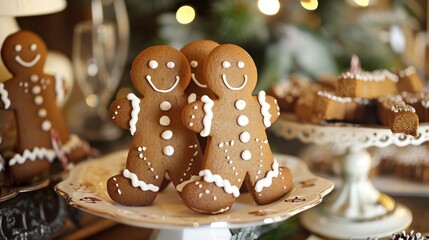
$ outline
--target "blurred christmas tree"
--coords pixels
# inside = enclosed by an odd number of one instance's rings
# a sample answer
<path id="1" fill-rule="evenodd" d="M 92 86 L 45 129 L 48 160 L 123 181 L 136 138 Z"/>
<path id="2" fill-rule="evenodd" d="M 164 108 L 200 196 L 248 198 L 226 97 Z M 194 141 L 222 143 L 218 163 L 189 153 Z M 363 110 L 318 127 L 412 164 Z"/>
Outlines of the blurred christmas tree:
<path id="1" fill-rule="evenodd" d="M 426 41 L 420 32 L 425 29 L 426 0 L 325 0 L 317 2 L 317 0 L 226 0 L 204 1 L 191 0 L 185 1 L 163 0 L 158 1 L 146 0 L 127 0 L 132 26 L 133 41 L 131 58 L 146 46 L 157 44 L 168 44 L 178 48 L 195 39 L 210 39 L 223 43 L 236 43 L 249 51 L 258 66 L 260 78 L 258 88 L 267 88 L 272 82 L 286 78 L 293 72 L 313 78 L 328 74 L 336 74 L 348 67 L 351 55 L 355 53 L 361 58 L 362 66 L 368 70 L 383 68 L 395 68 L 413 64 L 422 70 Z M 186 4 L 195 10 L 195 18 L 186 24 L 179 23 L 177 10 Z M 276 12 L 276 6 L 280 7 L 275 15 L 267 15 L 262 12 L 271 14 Z M 418 46 L 424 41 L 423 48 Z M 315 10 L 308 10 L 311 6 Z"/>

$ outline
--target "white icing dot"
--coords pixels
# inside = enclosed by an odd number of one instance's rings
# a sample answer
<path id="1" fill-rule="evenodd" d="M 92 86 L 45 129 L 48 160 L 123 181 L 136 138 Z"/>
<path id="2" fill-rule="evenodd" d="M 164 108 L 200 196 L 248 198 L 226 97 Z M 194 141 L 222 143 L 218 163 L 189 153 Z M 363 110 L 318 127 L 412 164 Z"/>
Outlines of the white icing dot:
<path id="1" fill-rule="evenodd" d="M 241 153 L 241 157 L 242 159 L 247 161 L 251 159 L 251 154 L 249 150 L 245 150 Z"/>
<path id="2" fill-rule="evenodd" d="M 167 130 L 162 132 L 161 136 L 164 140 L 168 140 L 172 138 L 173 134 L 174 133 L 170 130 Z"/>
<path id="3" fill-rule="evenodd" d="M 163 115 L 160 119 L 160 125 L 165 126 L 169 126 L 170 124 L 170 119 L 169 117 L 164 115 L 164 117 Z"/>
<path id="4" fill-rule="evenodd" d="M 170 62 L 172 61 L 168 62 L 167 63 L 167 67 L 171 69 L 175 67 L 175 66 L 174 62 Z"/>
<path id="5" fill-rule="evenodd" d="M 171 146 L 167 146 L 163 148 L 163 151 L 164 155 L 168 156 L 172 156 L 174 153 L 174 148 Z"/>
<path id="6" fill-rule="evenodd" d="M 235 106 L 237 110 L 243 110 L 246 106 L 246 102 L 243 100 L 238 100 L 235 102 Z"/>
<path id="7" fill-rule="evenodd" d="M 193 123 L 189 123 L 189 126 L 193 126 Z"/>
<path id="8" fill-rule="evenodd" d="M 171 103 L 167 101 L 163 101 L 162 103 L 161 101 L 160 108 L 161 110 L 166 111 L 170 110 L 171 108 Z"/>
<path id="9" fill-rule="evenodd" d="M 240 141 L 244 143 L 245 143 L 249 142 L 250 138 L 250 136 L 249 132 L 242 132 L 239 137 L 240 137 Z"/>
<path id="10" fill-rule="evenodd" d="M 225 68 L 229 68 L 231 65 L 229 61 L 223 61 L 222 63 L 222 67 Z"/>
<path id="11" fill-rule="evenodd" d="M 42 123 L 42 130 L 47 131 L 49 131 L 51 128 L 51 122 L 47 120 L 44 120 Z"/>
<path id="12" fill-rule="evenodd" d="M 41 87 L 36 85 L 36 87 L 35 85 L 32 89 L 32 93 L 35 94 L 39 94 L 41 91 Z"/>
<path id="13" fill-rule="evenodd" d="M 248 125 L 249 121 L 248 117 L 244 115 L 240 115 L 237 119 L 237 122 L 239 126 L 244 126 Z"/>
<path id="14" fill-rule="evenodd" d="M 35 74 L 33 74 L 30 76 L 30 80 L 33 82 L 37 82 L 39 80 L 39 76 Z"/>
<path id="15" fill-rule="evenodd" d="M 37 48 L 37 44 L 34 43 L 30 45 L 30 49 L 31 51 L 35 51 Z"/>
<path id="16" fill-rule="evenodd" d="M 240 69 L 244 68 L 245 64 L 243 61 L 239 61 L 238 60 L 237 65 Z"/>
<path id="17" fill-rule="evenodd" d="M 35 104 L 37 105 L 41 105 L 43 103 L 43 99 L 42 96 L 36 96 L 34 99 Z"/>
<path id="18" fill-rule="evenodd" d="M 198 66 L 198 62 L 196 60 L 192 60 L 190 63 L 190 65 L 192 68 L 196 68 Z"/>
<path id="19" fill-rule="evenodd" d="M 158 66 L 158 62 L 154 60 L 150 60 L 149 63 L 149 67 L 152 69 L 156 69 Z"/>
<path id="20" fill-rule="evenodd" d="M 38 110 L 38 116 L 42 118 L 45 117 L 46 117 L 47 113 L 46 109 L 42 108 Z"/>
<path id="21" fill-rule="evenodd" d="M 20 52 L 22 48 L 23 47 L 19 44 L 15 45 L 15 49 L 14 47 L 15 51 Z"/>

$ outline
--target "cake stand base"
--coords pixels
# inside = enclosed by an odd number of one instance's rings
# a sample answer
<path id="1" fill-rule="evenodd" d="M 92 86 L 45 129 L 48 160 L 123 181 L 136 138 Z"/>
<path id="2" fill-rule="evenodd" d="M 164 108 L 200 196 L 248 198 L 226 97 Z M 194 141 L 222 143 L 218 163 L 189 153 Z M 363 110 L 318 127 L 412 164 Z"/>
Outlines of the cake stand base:
<path id="1" fill-rule="evenodd" d="M 383 217 L 369 221 L 351 221 L 346 219 L 331 217 L 322 212 L 320 207 L 313 208 L 301 214 L 301 221 L 305 228 L 314 233 L 324 237 L 339 239 L 367 239 L 388 237 L 395 233 L 405 229 L 412 223 L 412 215 L 409 209 L 402 205 L 398 204 L 395 210 L 391 213 Z"/>
<path id="2" fill-rule="evenodd" d="M 155 230 L 151 236 L 150 240 L 181 240 L 194 239 L 217 240 L 227 240 L 231 239 L 231 233 L 228 228 L 194 228 L 190 229 L 186 228 L 184 229 L 177 230 L 163 229 L 159 230 Z"/>

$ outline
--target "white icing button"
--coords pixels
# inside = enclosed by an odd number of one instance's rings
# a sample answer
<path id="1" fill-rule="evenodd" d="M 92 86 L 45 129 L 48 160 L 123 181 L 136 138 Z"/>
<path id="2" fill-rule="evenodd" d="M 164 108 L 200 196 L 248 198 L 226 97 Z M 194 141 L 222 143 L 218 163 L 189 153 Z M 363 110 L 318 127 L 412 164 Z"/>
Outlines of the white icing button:
<path id="1" fill-rule="evenodd" d="M 245 63 L 242 61 L 238 61 L 237 64 L 238 67 L 242 69 L 243 67 L 244 69 Z"/>
<path id="2" fill-rule="evenodd" d="M 44 120 L 42 123 L 42 130 L 47 131 L 49 131 L 51 128 L 51 122 L 47 120 Z"/>
<path id="3" fill-rule="evenodd" d="M 242 159 L 247 161 L 251 159 L 251 154 L 249 150 L 245 150 L 241 153 L 241 157 Z"/>
<path id="4" fill-rule="evenodd" d="M 192 60 L 190 63 L 190 65 L 192 68 L 196 68 L 198 66 L 198 62 L 196 60 Z"/>
<path id="5" fill-rule="evenodd" d="M 46 117 L 47 113 L 46 109 L 42 108 L 38 110 L 38 116 L 42 118 Z"/>
<path id="6" fill-rule="evenodd" d="M 35 94 L 39 94 L 41 91 L 41 87 L 39 86 L 34 86 L 32 89 L 32 93 Z"/>
<path id="7" fill-rule="evenodd" d="M 152 61 L 149 61 L 149 67 L 152 69 L 156 69 L 158 66 L 158 62 L 154 60 L 150 60 Z"/>
<path id="8" fill-rule="evenodd" d="M 34 103 L 37 105 L 41 105 L 43 103 L 43 99 L 42 96 L 36 96 L 34 99 Z"/>
<path id="9" fill-rule="evenodd" d="M 31 51 L 35 51 L 37 48 L 37 44 L 34 43 L 30 45 L 30 49 Z"/>
<path id="10" fill-rule="evenodd" d="M 172 138 L 173 134 L 174 133 L 170 130 L 167 130 L 162 132 L 161 136 L 164 140 L 168 140 Z"/>
<path id="11" fill-rule="evenodd" d="M 19 44 L 18 44 L 16 45 L 15 46 L 15 51 L 20 52 L 22 48 L 23 47 Z"/>
<path id="12" fill-rule="evenodd" d="M 239 126 L 244 126 L 248 125 L 249 121 L 248 117 L 244 115 L 240 115 L 237 119 L 237 122 Z"/>
<path id="13" fill-rule="evenodd" d="M 161 110 L 166 111 L 170 110 L 171 108 L 171 103 L 167 101 L 163 101 L 162 103 L 161 101 L 160 108 Z"/>
<path id="14" fill-rule="evenodd" d="M 175 65 L 173 61 L 172 63 L 171 61 L 167 63 L 167 67 L 171 69 L 174 68 Z"/>
<path id="15" fill-rule="evenodd" d="M 242 132 L 239 137 L 241 142 L 245 143 L 249 142 L 250 138 L 250 136 L 249 132 Z"/>
<path id="16" fill-rule="evenodd" d="M 231 66 L 230 62 L 226 61 L 223 61 L 222 63 L 222 67 L 227 68 L 229 68 Z"/>
<path id="17" fill-rule="evenodd" d="M 30 76 L 30 80 L 33 82 L 37 82 L 39 80 L 39 76 L 35 74 L 33 74 Z"/>
<path id="18" fill-rule="evenodd" d="M 163 148 L 163 151 L 164 155 L 168 156 L 172 156 L 174 153 L 174 148 L 171 146 L 167 146 Z"/>
<path id="19" fill-rule="evenodd" d="M 169 117 L 164 115 L 164 117 L 163 115 L 160 119 L 160 125 L 165 126 L 169 126 L 170 124 L 170 119 Z"/>
<path id="20" fill-rule="evenodd" d="M 235 102 L 235 106 L 237 110 L 243 110 L 246 106 L 246 102 L 243 100 L 238 100 Z"/>

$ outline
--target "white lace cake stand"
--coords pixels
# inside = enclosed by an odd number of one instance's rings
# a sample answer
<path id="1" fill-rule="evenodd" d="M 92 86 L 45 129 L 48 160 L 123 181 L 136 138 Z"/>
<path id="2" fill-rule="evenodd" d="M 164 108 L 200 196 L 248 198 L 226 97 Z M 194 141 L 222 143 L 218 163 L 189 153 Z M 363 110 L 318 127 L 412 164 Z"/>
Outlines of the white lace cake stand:
<path id="1" fill-rule="evenodd" d="M 159 229 L 152 238 L 160 240 L 169 239 L 228 239 L 232 236 L 228 228 L 240 228 L 273 223 L 285 220 L 294 215 L 315 206 L 321 202 L 324 196 L 333 190 L 333 183 L 326 179 L 313 175 L 302 161 L 290 156 L 279 155 L 275 157 L 280 165 L 288 166 L 294 174 L 294 186 L 290 193 L 282 199 L 268 205 L 256 205 L 252 199 L 249 193 L 241 194 L 234 204 L 231 210 L 226 213 L 217 215 L 203 215 L 188 209 L 183 203 L 171 184 L 164 191 L 159 193 L 153 205 L 145 207 L 128 207 L 114 203 L 107 194 L 106 183 L 108 178 L 124 169 L 126 160 L 127 150 L 123 150 L 100 158 L 82 163 L 72 169 L 68 178 L 56 185 L 55 190 L 61 195 L 65 197 L 70 205 L 88 212 L 126 224 L 141 227 Z"/>
<path id="2" fill-rule="evenodd" d="M 379 126 L 364 127 L 358 125 L 334 123 L 319 125 L 299 122 L 289 115 L 282 115 L 278 121 L 272 126 L 271 130 L 278 135 L 287 139 L 298 139 L 304 143 L 321 145 L 326 144 L 334 144 L 339 147 L 345 148 L 347 152 L 340 164 L 342 172 L 342 185 L 337 188 L 320 207 L 313 209 L 302 214 L 301 220 L 306 228 L 313 232 L 326 237 L 341 239 L 361 239 L 385 237 L 408 227 L 412 220 L 412 215 L 408 208 L 396 203 L 393 199 L 377 190 L 373 185 L 368 177 L 371 164 L 371 157 L 367 151 L 369 146 L 384 147 L 392 144 L 397 146 L 418 145 L 429 140 L 429 125 L 425 124 L 421 125 L 418 130 L 418 137 L 401 134 L 393 134 L 390 129 Z"/>

